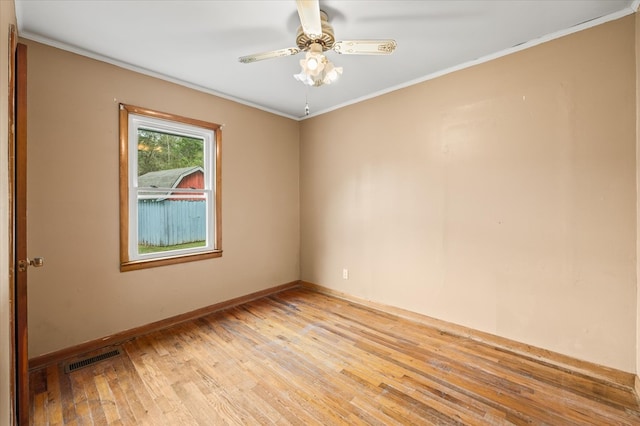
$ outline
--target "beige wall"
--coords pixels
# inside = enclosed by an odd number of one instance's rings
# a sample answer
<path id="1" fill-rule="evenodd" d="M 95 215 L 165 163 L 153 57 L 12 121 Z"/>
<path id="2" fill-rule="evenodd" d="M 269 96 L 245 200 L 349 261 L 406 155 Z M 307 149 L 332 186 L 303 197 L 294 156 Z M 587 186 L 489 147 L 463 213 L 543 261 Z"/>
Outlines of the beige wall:
<path id="1" fill-rule="evenodd" d="M 28 41 L 28 203 L 29 253 L 45 258 L 46 267 L 29 273 L 29 340 L 30 358 L 36 356 L 298 279 L 299 275 L 299 127 L 298 122 L 40 44 Z M 222 184 L 223 258 L 132 272 L 119 273 L 118 120 L 118 102 L 130 104 L 223 124 Z"/>
<path id="2" fill-rule="evenodd" d="M 9 26 L 16 24 L 14 1 L 0 1 L 0 171 L 0 241 L 0 392 L 0 425 L 9 425 L 13 408 L 10 395 L 11 380 L 10 321 L 10 309 L 9 292 L 12 284 L 9 280 L 9 271 L 10 267 L 8 233 L 9 229 L 8 178 L 8 94 L 9 78 Z"/>
<path id="3" fill-rule="evenodd" d="M 636 371 L 636 222 L 634 17 L 629 17 L 304 121 L 301 125 L 301 185 L 302 279 L 363 298 L 406 309 L 623 370 Z M 349 268 L 349 280 L 342 280 L 342 268 Z"/>

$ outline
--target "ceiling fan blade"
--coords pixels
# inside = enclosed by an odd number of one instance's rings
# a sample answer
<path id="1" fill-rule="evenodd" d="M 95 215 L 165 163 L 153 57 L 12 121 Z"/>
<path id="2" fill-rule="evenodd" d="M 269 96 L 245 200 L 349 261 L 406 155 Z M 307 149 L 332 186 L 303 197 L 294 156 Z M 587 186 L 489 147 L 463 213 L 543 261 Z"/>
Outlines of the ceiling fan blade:
<path id="1" fill-rule="evenodd" d="M 348 40 L 336 42 L 333 47 L 336 52 L 342 54 L 376 55 L 385 55 L 393 53 L 397 45 L 398 44 L 394 40 L 388 39 L 390 40 Z"/>
<path id="2" fill-rule="evenodd" d="M 297 7 L 300 20 L 303 31 L 309 38 L 313 39 L 321 37 L 322 33 L 319 0 L 296 0 Z"/>
<path id="3" fill-rule="evenodd" d="M 300 49 L 296 47 L 295 48 L 291 47 L 293 48 L 288 48 L 272 51 L 255 54 L 240 57 L 239 60 L 242 63 L 250 63 L 262 60 L 274 58 L 294 55 L 300 52 Z"/>

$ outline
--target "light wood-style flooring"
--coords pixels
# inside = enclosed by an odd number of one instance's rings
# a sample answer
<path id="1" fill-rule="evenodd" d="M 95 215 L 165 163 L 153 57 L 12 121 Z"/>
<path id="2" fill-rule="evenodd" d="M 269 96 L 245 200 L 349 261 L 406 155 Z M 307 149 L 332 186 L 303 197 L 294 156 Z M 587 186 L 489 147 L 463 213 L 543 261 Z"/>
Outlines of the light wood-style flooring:
<path id="1" fill-rule="evenodd" d="M 630 388 L 553 366 L 544 362 L 380 312 L 364 306 L 303 288 L 295 288 L 126 342 L 123 355 L 65 374 L 62 366 L 54 365 L 31 373 L 31 424 L 116 425 L 359 425 L 421 425 L 425 424 L 504 425 L 640 425 L 640 406 Z"/>

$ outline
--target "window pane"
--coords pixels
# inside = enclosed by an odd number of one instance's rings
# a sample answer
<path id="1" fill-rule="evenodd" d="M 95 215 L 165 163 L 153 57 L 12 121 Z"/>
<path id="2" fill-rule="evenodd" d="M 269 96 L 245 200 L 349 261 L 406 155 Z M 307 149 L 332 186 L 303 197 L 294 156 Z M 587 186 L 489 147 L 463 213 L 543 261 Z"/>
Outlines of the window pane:
<path id="1" fill-rule="evenodd" d="M 174 191 L 139 191 L 138 196 L 138 254 L 144 254 L 186 249 L 206 246 L 207 208 L 204 192 L 191 191 L 195 189 L 205 189 L 204 168 L 204 140 L 183 135 L 173 134 L 140 127 L 138 131 L 138 188 L 170 188 Z"/>
<path id="2" fill-rule="evenodd" d="M 138 253 L 143 254 L 186 249 L 206 246 L 207 211 L 205 199 L 178 199 L 171 197 L 165 198 L 163 193 L 154 194 L 154 198 L 149 198 L 151 194 L 147 193 L 138 197 Z"/>
<path id="3" fill-rule="evenodd" d="M 149 187 L 172 188 L 180 174 L 188 169 L 197 168 L 204 169 L 204 140 L 186 136 L 167 133 L 145 128 L 138 128 L 138 187 Z M 204 179 L 194 179 L 194 181 L 185 183 L 182 187 L 204 189 Z"/>

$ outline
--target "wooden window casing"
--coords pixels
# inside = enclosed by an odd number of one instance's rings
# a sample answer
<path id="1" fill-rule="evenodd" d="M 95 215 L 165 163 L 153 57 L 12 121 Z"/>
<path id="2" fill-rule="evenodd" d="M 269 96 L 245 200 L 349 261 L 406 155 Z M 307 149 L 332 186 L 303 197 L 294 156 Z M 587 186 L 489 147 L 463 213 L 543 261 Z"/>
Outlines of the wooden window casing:
<path id="1" fill-rule="evenodd" d="M 120 268 L 122 272 L 220 257 L 222 256 L 221 211 L 221 152 L 222 134 L 220 125 L 212 123 L 125 104 L 120 104 L 119 118 L 120 184 Z M 208 222 L 213 228 L 212 240 L 206 249 L 191 249 L 187 254 L 179 250 L 155 253 L 150 257 L 143 258 L 131 254 L 133 249 L 130 221 L 132 219 L 131 198 L 130 194 L 132 171 L 138 169 L 132 167 L 131 158 L 137 158 L 137 152 L 134 157 L 130 151 L 130 128 L 129 123 L 131 115 L 156 120 L 160 120 L 179 125 L 192 126 L 213 132 L 212 152 L 207 153 L 211 156 L 212 171 L 212 195 L 208 202 L 214 204 L 206 211 L 211 211 L 214 217 L 208 218 Z M 207 239 L 212 235 L 208 232 Z"/>

